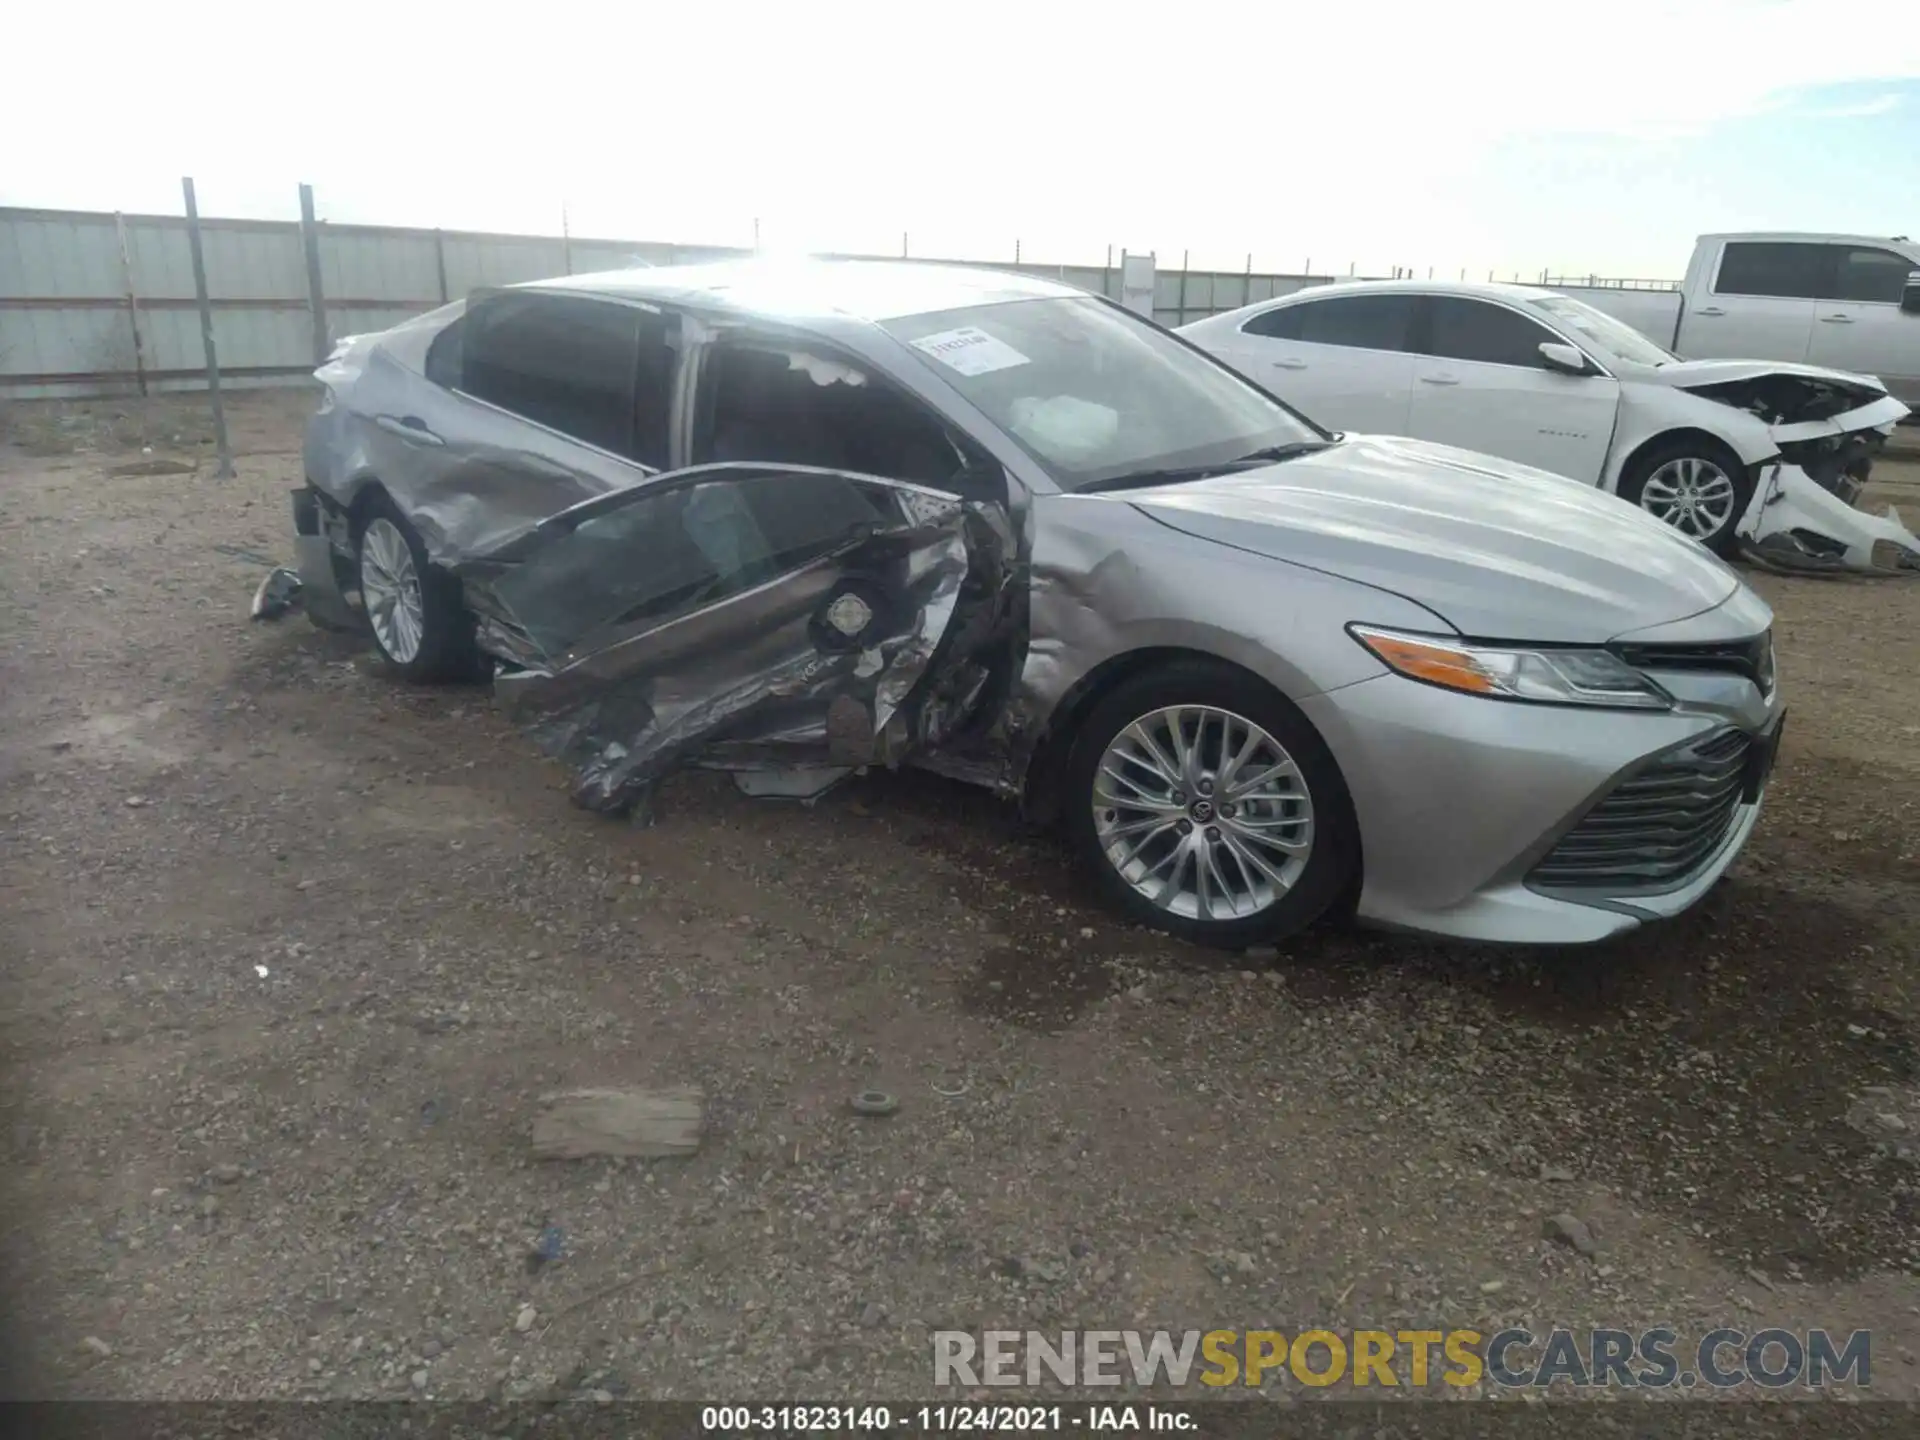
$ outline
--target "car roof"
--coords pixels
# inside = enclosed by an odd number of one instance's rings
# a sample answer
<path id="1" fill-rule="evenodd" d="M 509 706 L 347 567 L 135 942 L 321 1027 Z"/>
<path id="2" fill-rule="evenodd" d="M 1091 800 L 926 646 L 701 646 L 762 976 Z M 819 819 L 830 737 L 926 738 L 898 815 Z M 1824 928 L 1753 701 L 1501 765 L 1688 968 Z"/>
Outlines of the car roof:
<path id="1" fill-rule="evenodd" d="M 619 270 L 544 279 L 525 287 L 676 304 L 763 318 L 790 320 L 846 318 L 869 322 L 1014 301 L 1085 296 L 1087 292 L 1067 285 L 992 268 L 910 261 L 761 258 L 693 265 Z"/>
<path id="2" fill-rule="evenodd" d="M 1512 303 L 1525 303 L 1553 293 L 1552 288 L 1496 282 L 1425 280 L 1359 280 L 1309 286 L 1276 299 L 1283 301 L 1303 300 L 1350 294 L 1442 294 L 1502 300 Z"/>

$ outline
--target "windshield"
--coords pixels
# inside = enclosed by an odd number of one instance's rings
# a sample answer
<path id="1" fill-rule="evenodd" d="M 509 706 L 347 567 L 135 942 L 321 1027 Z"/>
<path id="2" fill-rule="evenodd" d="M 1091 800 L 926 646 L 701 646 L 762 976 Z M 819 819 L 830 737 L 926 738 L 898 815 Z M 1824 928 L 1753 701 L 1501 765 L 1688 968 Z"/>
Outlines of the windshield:
<path id="1" fill-rule="evenodd" d="M 1675 362 L 1677 357 L 1654 343 L 1632 327 L 1584 302 L 1567 297 L 1554 295 L 1535 298 L 1531 303 L 1564 325 L 1578 332 L 1598 348 L 1625 361 L 1655 367 Z"/>
<path id="2" fill-rule="evenodd" d="M 1224 465 L 1259 449 L 1325 440 L 1324 433 L 1218 364 L 1127 313 L 1090 297 L 1019 301 L 904 317 L 883 322 L 883 328 L 905 343 L 1014 439 L 1066 490 L 1079 490 L 1141 472 Z"/>

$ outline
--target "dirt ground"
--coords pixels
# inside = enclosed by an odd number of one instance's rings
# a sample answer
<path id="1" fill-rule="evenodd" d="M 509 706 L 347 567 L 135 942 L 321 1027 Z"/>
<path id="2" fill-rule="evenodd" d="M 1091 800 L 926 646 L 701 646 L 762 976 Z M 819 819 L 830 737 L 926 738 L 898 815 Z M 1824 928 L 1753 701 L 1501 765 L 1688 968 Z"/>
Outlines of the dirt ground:
<path id="1" fill-rule="evenodd" d="M 808 808 L 742 798 L 719 776 L 675 779 L 646 831 L 570 808 L 561 775 L 491 711 L 484 689 L 409 690 L 301 618 L 250 624 L 246 606 L 267 565 L 288 560 L 301 396 L 233 399 L 239 478 L 216 480 L 195 401 L 14 407 L 0 462 L 0 937 L 6 1046 L 7 1291 L 20 1329 L 19 1390 L 60 1397 L 931 1397 L 930 1328 L 1618 1325 L 1871 1328 L 1873 1394 L 1920 1396 L 1920 1180 L 1898 1137 L 1920 1122 L 1920 582 L 1756 579 L 1775 609 L 1791 717 L 1780 771 L 1747 856 L 1694 913 L 1601 950 L 1519 954 L 1323 928 L 1269 959 L 1204 954 L 1119 923 L 1089 901 L 1060 848 L 990 798 L 922 775 L 874 775 Z M 710 1133 L 689 1160 L 535 1163 L 527 1139 L 536 1096 L 557 1086 L 686 1082 L 710 1093 Z M 1880 493 L 1920 519 L 1920 463 L 1882 466 Z M 1542 1233 L 1559 1211 L 1592 1227 L 1591 1257 Z M 875 1086 L 900 1097 L 891 1119 L 851 1115 L 849 1096 Z M 553 1226 L 559 1258 L 528 1258 Z"/>

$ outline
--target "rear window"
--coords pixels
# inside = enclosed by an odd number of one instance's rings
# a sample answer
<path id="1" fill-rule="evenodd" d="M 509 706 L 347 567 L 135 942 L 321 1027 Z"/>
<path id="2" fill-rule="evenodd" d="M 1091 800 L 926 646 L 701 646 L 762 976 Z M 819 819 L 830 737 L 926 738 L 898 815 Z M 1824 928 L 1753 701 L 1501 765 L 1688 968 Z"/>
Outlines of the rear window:
<path id="1" fill-rule="evenodd" d="M 1714 293 L 1763 297 L 1818 299 L 1831 296 L 1836 247 L 1816 244 L 1780 242 L 1731 242 L 1726 245 L 1714 285 Z"/>
<path id="2" fill-rule="evenodd" d="M 667 463 L 668 412 L 675 361 L 665 317 L 638 307 L 579 297 L 521 291 L 481 299 L 462 321 L 459 342 L 460 388 L 470 395 L 590 445 L 657 468 Z"/>
<path id="3" fill-rule="evenodd" d="M 1291 307 L 1301 313 L 1296 338 L 1303 342 L 1395 352 L 1411 351 L 1418 307 L 1417 296 L 1398 294 L 1384 294 L 1326 298 Z"/>

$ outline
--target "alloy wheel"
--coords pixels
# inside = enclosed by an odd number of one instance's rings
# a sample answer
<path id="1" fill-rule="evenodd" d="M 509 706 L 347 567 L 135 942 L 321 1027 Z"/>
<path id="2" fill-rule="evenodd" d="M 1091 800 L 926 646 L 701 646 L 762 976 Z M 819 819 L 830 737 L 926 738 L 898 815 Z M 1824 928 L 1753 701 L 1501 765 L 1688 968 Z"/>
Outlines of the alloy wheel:
<path id="1" fill-rule="evenodd" d="M 1717 534 L 1731 521 L 1738 491 L 1733 478 L 1714 461 L 1699 456 L 1684 456 L 1667 461 L 1652 472 L 1641 490 L 1640 503 L 1646 511 L 1696 540 L 1705 540 Z"/>
<path id="2" fill-rule="evenodd" d="M 1108 863 L 1141 897 L 1170 914 L 1201 921 L 1236 921 L 1266 911 L 1292 888 L 1307 865 L 1314 843 L 1314 809 L 1304 776 L 1284 747 L 1264 729 L 1234 712 L 1207 706 L 1172 706 L 1143 715 L 1121 729 L 1107 746 L 1096 770 L 1091 801 L 1096 839 Z"/>
<path id="3" fill-rule="evenodd" d="M 365 610 L 380 647 L 390 660 L 403 665 L 413 662 L 420 653 L 425 633 L 425 616 L 419 576 L 409 544 L 397 526 L 386 517 L 377 517 L 364 529 L 360 546 L 360 581 Z"/>

